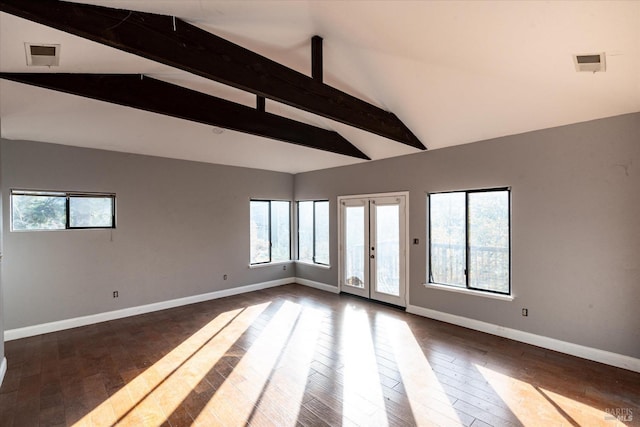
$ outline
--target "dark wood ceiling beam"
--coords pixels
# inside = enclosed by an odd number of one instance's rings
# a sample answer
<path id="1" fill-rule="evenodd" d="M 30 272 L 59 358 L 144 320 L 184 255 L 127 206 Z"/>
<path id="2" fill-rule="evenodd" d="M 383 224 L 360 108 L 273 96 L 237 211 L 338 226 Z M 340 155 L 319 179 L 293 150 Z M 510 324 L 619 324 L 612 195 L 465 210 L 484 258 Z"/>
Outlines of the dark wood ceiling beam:
<path id="1" fill-rule="evenodd" d="M 318 82 L 322 83 L 323 79 L 323 41 L 322 37 L 316 35 L 312 37 L 312 50 L 311 54 L 312 64 L 312 78 Z"/>
<path id="2" fill-rule="evenodd" d="M 353 157 L 370 160 L 367 156 L 336 132 L 299 122 L 189 89 L 137 74 L 73 74 L 51 73 L 11 73 L 1 72 L 0 78 L 130 107 L 259 136 Z"/>
<path id="3" fill-rule="evenodd" d="M 261 112 L 265 112 L 266 110 L 266 102 L 265 98 L 258 95 L 256 98 L 256 109 Z"/>
<path id="4" fill-rule="evenodd" d="M 377 134 L 422 150 L 427 149 L 412 132 L 393 114 L 312 78 L 174 17 L 134 11 L 115 9 L 97 6 L 48 0 L 0 0 L 0 10 L 5 12 L 162 63 L 325 117 Z"/>

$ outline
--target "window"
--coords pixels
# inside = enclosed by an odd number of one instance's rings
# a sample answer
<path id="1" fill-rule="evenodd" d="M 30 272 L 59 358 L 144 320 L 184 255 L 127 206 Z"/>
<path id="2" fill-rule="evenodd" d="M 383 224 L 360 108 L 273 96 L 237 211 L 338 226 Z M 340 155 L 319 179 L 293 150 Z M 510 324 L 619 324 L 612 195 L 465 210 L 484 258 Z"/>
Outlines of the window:
<path id="1" fill-rule="evenodd" d="M 329 201 L 297 201 L 298 211 L 298 260 L 306 262 L 325 265 L 329 265 Z"/>
<path id="2" fill-rule="evenodd" d="M 115 194 L 82 193 L 11 190 L 11 230 L 16 231 L 24 231 L 105 228 L 115 228 Z"/>
<path id="3" fill-rule="evenodd" d="M 276 201 L 250 200 L 250 264 L 257 264 L 287 261 L 291 259 L 290 242 L 290 202 L 286 201 Z"/>
<path id="4" fill-rule="evenodd" d="M 510 295 L 510 189 L 492 189 L 428 194 L 429 224 L 429 282 L 432 283 Z"/>

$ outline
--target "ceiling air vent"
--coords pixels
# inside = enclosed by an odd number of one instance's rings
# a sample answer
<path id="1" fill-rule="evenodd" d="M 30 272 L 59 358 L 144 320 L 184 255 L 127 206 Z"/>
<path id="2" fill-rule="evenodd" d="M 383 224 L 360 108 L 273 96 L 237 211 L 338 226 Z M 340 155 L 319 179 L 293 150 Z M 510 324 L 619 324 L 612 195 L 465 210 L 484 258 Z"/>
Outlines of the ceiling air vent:
<path id="1" fill-rule="evenodd" d="M 28 66 L 59 66 L 60 44 L 39 44 L 25 43 L 26 57 Z"/>
<path id="2" fill-rule="evenodd" d="M 602 72 L 606 71 L 605 52 L 601 53 L 590 54 L 580 55 L 574 55 L 574 62 L 577 72 Z"/>

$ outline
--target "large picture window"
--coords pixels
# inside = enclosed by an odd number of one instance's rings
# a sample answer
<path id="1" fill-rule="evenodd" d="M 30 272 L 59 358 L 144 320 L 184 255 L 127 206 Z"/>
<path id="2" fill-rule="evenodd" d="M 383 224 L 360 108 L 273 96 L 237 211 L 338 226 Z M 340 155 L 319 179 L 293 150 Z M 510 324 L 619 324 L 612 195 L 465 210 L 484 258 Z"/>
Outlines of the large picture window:
<path id="1" fill-rule="evenodd" d="M 506 189 L 497 189 L 436 193 L 428 194 L 429 224 L 429 282 L 432 283 L 483 291 L 510 295 L 510 190 Z"/>
<path id="2" fill-rule="evenodd" d="M 250 264 L 258 264 L 287 261 L 291 259 L 290 216 L 290 201 L 285 201 L 255 200 L 250 200 Z"/>
<path id="3" fill-rule="evenodd" d="M 16 231 L 32 231 L 78 229 L 115 228 L 115 195 L 100 193 L 82 193 L 22 190 L 11 190 L 11 230 Z"/>
<path id="4" fill-rule="evenodd" d="M 298 260 L 300 261 L 324 265 L 329 265 L 329 202 L 325 200 L 323 201 L 301 201 L 297 202 L 298 222 Z"/>

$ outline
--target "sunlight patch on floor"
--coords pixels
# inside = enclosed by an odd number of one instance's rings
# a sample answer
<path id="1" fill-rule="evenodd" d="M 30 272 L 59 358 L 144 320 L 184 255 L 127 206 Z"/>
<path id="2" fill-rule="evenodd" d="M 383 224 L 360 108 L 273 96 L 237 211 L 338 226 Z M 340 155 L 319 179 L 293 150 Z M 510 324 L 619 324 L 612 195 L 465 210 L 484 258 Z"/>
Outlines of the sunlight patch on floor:
<path id="1" fill-rule="evenodd" d="M 425 356 L 421 347 L 406 322 L 388 317 L 389 327 L 393 332 L 389 337 L 394 350 L 395 359 L 402 379 L 402 384 L 407 395 L 416 424 L 423 425 L 444 424 L 442 425 L 460 426 L 464 425 L 457 413 Z M 416 375 L 416 371 L 422 374 Z"/>
<path id="2" fill-rule="evenodd" d="M 242 357 L 224 382 L 216 391 L 195 420 L 196 424 L 201 423 L 205 424 L 209 418 L 208 412 L 215 414 L 220 419 L 233 425 L 245 425 L 249 420 L 256 409 L 256 404 L 260 398 L 271 373 L 280 355 L 301 312 L 301 307 L 297 304 L 287 301 L 277 311 L 255 341 Z"/>
<path id="3" fill-rule="evenodd" d="M 222 313 L 143 372 L 130 379 L 124 378 L 127 384 L 77 422 L 73 426 L 110 425 L 121 423 L 127 425 L 159 425 L 166 421 L 171 414 L 198 384 L 215 364 L 260 314 L 269 306 L 270 302 Z"/>
<path id="4" fill-rule="evenodd" d="M 314 357 L 318 337 L 323 316 L 321 311 L 306 307 L 296 322 L 293 330 L 276 366 L 264 390 L 258 405 L 258 410 L 251 419 L 251 425 L 265 425 L 276 424 L 282 426 L 295 426 L 298 420 L 298 416 L 303 400 L 309 374 Z"/>
<path id="5" fill-rule="evenodd" d="M 476 365 L 476 368 L 510 409 L 519 419 L 530 420 L 534 419 L 547 425 L 558 424 L 573 426 L 624 426 L 619 421 L 616 425 L 616 420 L 611 420 L 606 412 L 590 406 L 577 400 L 554 392 L 549 389 L 535 386 L 525 381 L 520 380 L 480 365 Z"/>
<path id="6" fill-rule="evenodd" d="M 344 424 L 349 424 L 355 421 L 359 424 L 370 426 L 389 426 L 385 409 L 384 397 L 382 393 L 373 341 L 371 335 L 371 327 L 366 310 L 349 305 L 345 309 L 342 324 L 342 346 L 344 356 L 343 397 L 342 415 Z"/>

